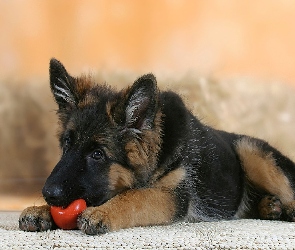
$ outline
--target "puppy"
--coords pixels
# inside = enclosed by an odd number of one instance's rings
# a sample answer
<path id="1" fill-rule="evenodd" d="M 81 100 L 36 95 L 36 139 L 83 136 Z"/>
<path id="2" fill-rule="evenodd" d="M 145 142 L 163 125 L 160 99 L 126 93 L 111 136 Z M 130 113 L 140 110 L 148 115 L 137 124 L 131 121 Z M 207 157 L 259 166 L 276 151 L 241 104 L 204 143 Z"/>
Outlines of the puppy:
<path id="1" fill-rule="evenodd" d="M 108 86 L 95 84 L 91 78 L 83 76 L 77 78 L 70 76 L 62 64 L 54 58 L 50 62 L 50 87 L 57 104 L 60 124 L 59 139 L 63 154 L 47 180 L 42 191 L 44 198 L 48 205 L 29 207 L 20 214 L 19 227 L 26 231 L 41 231 L 57 228 L 50 214 L 50 206 L 66 206 L 74 200 L 81 198 L 87 202 L 87 208 L 78 219 L 78 228 L 87 234 L 94 235 L 129 227 L 168 224 L 178 221 L 211 221 L 227 219 L 252 218 L 295 221 L 295 164 L 265 141 L 247 136 L 220 131 L 203 124 L 186 108 L 181 98 L 174 92 L 159 92 L 155 78 L 151 73 L 140 77 L 129 87 L 118 92 Z"/>

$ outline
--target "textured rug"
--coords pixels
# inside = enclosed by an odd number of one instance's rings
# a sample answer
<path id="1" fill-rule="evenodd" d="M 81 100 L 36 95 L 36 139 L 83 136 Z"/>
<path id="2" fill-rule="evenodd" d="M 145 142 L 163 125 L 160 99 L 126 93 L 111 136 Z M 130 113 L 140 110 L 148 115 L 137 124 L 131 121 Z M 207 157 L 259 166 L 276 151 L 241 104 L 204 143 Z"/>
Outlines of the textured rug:
<path id="1" fill-rule="evenodd" d="M 192 223 L 179 223 L 168 226 L 141 227 L 122 230 L 98 236 L 88 236 L 77 230 L 68 231 L 62 230 L 49 231 L 40 233 L 23 232 L 18 229 L 18 220 L 19 212 L 0 212 L 0 249 L 295 249 L 295 223 L 282 222 L 278 221 L 243 220 L 212 222 Z"/>

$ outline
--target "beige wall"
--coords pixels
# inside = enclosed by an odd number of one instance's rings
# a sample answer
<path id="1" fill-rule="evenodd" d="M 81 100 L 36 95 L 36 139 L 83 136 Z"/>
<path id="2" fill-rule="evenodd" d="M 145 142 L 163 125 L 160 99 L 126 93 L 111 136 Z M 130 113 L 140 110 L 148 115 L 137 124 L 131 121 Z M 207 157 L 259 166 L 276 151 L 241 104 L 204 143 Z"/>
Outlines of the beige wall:
<path id="1" fill-rule="evenodd" d="M 243 75 L 258 77 L 268 79 L 276 79 L 295 84 L 295 2 L 289 0 L 277 1 L 273 0 L 251 1 L 145 0 L 146 1 L 128 0 L 111 1 L 107 0 L 68 0 L 60 1 L 56 0 L 46 1 L 28 0 L 24 1 L 16 0 L 0 0 L 0 78 L 12 76 L 22 79 L 28 77 L 47 76 L 48 61 L 50 57 L 56 57 L 65 63 L 73 73 L 78 73 L 84 70 L 130 71 L 137 73 L 152 71 L 159 75 L 179 75 L 191 71 L 202 74 L 211 74 L 220 77 L 229 77 Z"/>

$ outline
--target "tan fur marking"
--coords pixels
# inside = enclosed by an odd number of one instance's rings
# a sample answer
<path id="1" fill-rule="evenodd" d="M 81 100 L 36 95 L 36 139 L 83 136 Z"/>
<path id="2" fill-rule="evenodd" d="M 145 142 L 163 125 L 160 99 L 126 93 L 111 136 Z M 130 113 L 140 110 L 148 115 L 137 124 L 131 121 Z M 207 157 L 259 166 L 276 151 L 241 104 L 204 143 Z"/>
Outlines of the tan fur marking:
<path id="1" fill-rule="evenodd" d="M 156 182 L 155 183 L 153 186 L 156 187 L 160 187 L 164 188 L 173 189 L 177 187 L 180 183 L 182 181 L 185 179 L 186 173 L 185 169 L 182 167 L 180 167 L 170 172 L 166 175 L 164 176 Z"/>
<path id="2" fill-rule="evenodd" d="M 83 99 L 79 101 L 78 106 L 79 108 L 83 108 L 87 106 L 89 106 L 97 102 L 98 102 L 98 101 L 97 97 L 92 96 L 94 95 L 86 94 Z"/>
<path id="3" fill-rule="evenodd" d="M 139 141 L 135 139 L 132 139 L 134 140 L 128 142 L 125 147 L 125 149 L 127 152 L 128 158 L 130 163 L 134 166 L 139 166 L 148 165 L 148 156 L 142 147 Z"/>
<path id="4" fill-rule="evenodd" d="M 250 141 L 252 139 L 244 138 L 237 143 L 237 151 L 240 157 L 244 171 L 249 181 L 258 187 L 270 193 L 279 197 L 283 204 L 286 204 L 294 200 L 294 194 L 292 188 L 288 179 L 276 164 L 275 160 L 271 152 L 267 154 L 260 150 L 254 141 Z"/>
<path id="5" fill-rule="evenodd" d="M 173 195 L 170 193 L 161 189 L 151 188 L 152 189 L 130 190 L 116 196 L 99 207 L 90 207 L 85 210 L 82 215 L 85 218 L 91 218 L 91 222 L 97 224 L 101 222 L 108 227 L 110 231 L 139 226 L 144 226 L 166 224 L 171 223 L 176 210 Z"/>
<path id="6" fill-rule="evenodd" d="M 76 91 L 79 97 L 81 97 L 85 96 L 86 92 L 91 89 L 92 86 L 93 88 L 93 80 L 91 76 L 89 75 L 82 75 L 81 77 L 77 78 L 76 79 Z"/>
<path id="7" fill-rule="evenodd" d="M 134 138 L 134 139 L 126 143 L 125 148 L 130 164 L 135 167 L 135 170 L 143 176 L 147 176 L 157 167 L 158 153 L 160 149 L 162 141 L 161 136 L 161 130 L 162 114 L 159 110 L 155 118 L 155 126 L 153 130 L 144 130 L 141 135 L 140 134 L 141 139 Z"/>
<path id="8" fill-rule="evenodd" d="M 76 93 L 79 98 L 79 100 L 78 107 L 81 108 L 92 104 L 97 101 L 97 98 L 96 98 L 87 92 L 93 87 L 93 80 L 91 76 L 88 76 L 84 75 L 76 79 Z"/>
<path id="9" fill-rule="evenodd" d="M 109 176 L 109 186 L 110 190 L 116 194 L 124 190 L 132 187 L 134 183 L 134 176 L 132 172 L 118 164 L 114 164 L 110 167 Z"/>

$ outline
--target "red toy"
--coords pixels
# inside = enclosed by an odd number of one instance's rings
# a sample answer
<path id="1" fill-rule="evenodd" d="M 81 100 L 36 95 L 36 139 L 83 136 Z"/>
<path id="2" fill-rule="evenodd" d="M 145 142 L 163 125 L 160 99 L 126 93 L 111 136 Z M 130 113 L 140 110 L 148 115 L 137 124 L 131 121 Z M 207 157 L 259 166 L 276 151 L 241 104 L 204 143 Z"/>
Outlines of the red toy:
<path id="1" fill-rule="evenodd" d="M 73 201 L 67 208 L 52 206 L 51 207 L 50 211 L 54 221 L 59 228 L 64 229 L 73 229 L 77 228 L 77 219 L 78 217 L 87 207 L 85 200 L 81 199 L 80 199 Z"/>

